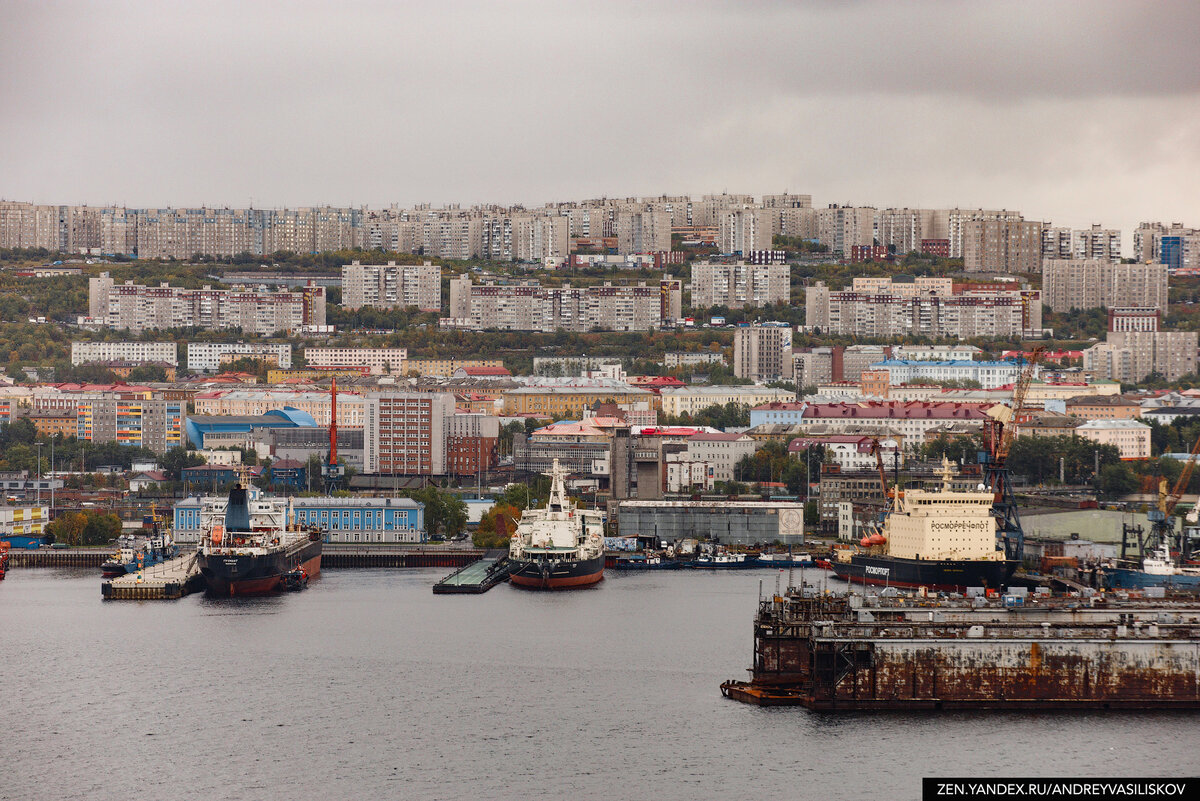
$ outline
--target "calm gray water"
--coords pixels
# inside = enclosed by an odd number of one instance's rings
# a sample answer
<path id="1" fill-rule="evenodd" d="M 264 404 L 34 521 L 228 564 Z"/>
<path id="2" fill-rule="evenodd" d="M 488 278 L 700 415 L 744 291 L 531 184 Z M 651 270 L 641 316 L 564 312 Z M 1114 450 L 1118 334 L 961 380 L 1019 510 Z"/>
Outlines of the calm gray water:
<path id="1" fill-rule="evenodd" d="M 330 570 L 303 593 L 263 599 L 101 602 L 98 572 L 15 569 L 0 586 L 0 643 L 6 683 L 0 756 L 0 797 L 7 799 L 544 799 L 919 799 L 921 776 L 1177 776 L 1195 774 L 1198 715 L 1133 713 L 823 715 L 799 709 L 758 709 L 721 698 L 720 681 L 744 676 L 751 657 L 751 625 L 760 579 L 773 590 L 773 572 L 714 574 L 687 571 L 630 576 L 612 572 L 596 589 L 548 594 L 502 586 L 481 597 L 432 596 L 431 586 L 446 570 Z"/>

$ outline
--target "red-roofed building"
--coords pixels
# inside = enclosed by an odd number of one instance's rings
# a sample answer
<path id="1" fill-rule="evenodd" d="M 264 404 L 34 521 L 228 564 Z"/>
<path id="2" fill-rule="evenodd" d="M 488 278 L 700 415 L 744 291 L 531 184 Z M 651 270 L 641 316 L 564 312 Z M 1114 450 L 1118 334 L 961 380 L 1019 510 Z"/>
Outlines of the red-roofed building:
<path id="1" fill-rule="evenodd" d="M 683 388 L 687 386 L 686 383 L 677 378 L 669 376 L 635 376 L 627 379 L 627 383 L 633 386 L 650 391 L 656 394 L 660 394 L 663 389 Z"/>

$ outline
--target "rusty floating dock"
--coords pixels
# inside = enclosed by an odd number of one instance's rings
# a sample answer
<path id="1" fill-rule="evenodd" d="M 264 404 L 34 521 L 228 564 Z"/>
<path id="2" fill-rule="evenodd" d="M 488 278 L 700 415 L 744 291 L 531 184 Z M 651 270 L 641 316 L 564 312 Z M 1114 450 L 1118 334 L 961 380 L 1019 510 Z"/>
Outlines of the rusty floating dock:
<path id="1" fill-rule="evenodd" d="M 761 600 L 754 624 L 754 658 L 750 681 L 726 681 L 720 689 L 727 698 L 763 706 L 799 705 L 817 710 L 1135 708 L 1200 708 L 1200 602 L 1065 598 L 1044 598 L 1018 603 L 1011 599 L 939 599 L 819 594 L 811 587 Z"/>
<path id="2" fill-rule="evenodd" d="M 105 600 L 174 600 L 202 588 L 204 583 L 196 562 L 196 552 L 190 552 L 157 565 L 101 582 L 102 596 Z"/>

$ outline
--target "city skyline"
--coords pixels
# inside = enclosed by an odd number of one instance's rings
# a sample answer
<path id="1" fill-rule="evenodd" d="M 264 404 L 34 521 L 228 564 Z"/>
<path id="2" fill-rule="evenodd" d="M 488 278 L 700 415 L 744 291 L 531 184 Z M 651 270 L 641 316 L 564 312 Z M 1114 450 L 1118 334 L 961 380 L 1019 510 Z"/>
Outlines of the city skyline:
<path id="1" fill-rule="evenodd" d="M 694 4 L 686 9 L 610 4 L 582 7 L 529 3 L 506 7 L 360 4 L 343 9 L 312 2 L 292 5 L 285 16 L 266 3 L 191 7 L 134 3 L 118 6 L 9 4 L 0 62 L 10 79 L 0 90 L 6 108 L 20 110 L 0 121 L 0 146 L 19 154 L 0 174 L 0 197 L 38 203 L 181 207 L 516 203 L 527 205 L 600 197 L 790 191 L 812 194 L 817 207 L 833 203 L 887 207 L 1020 209 L 1027 218 L 1081 229 L 1093 223 L 1128 231 L 1147 219 L 1198 225 L 1200 202 L 1188 189 L 1200 180 L 1200 74 L 1189 34 L 1200 26 L 1200 7 L 1186 3 L 1056 3 L 1039 5 L 1035 16 L 1010 3 Z"/>

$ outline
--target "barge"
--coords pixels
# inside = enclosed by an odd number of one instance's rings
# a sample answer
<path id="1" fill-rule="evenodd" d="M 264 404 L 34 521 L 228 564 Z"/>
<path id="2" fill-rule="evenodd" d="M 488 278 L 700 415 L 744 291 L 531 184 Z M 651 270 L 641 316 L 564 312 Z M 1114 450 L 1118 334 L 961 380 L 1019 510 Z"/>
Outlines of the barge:
<path id="1" fill-rule="evenodd" d="M 1027 599 L 1016 596 L 935 599 L 921 596 L 829 595 L 806 586 L 760 601 L 754 625 L 754 658 L 750 681 L 726 681 L 720 689 L 727 698 L 762 706 L 793 705 L 826 711 L 941 709 L 1200 708 L 1200 602 L 1146 601 L 1091 597 Z"/>

